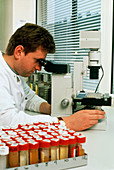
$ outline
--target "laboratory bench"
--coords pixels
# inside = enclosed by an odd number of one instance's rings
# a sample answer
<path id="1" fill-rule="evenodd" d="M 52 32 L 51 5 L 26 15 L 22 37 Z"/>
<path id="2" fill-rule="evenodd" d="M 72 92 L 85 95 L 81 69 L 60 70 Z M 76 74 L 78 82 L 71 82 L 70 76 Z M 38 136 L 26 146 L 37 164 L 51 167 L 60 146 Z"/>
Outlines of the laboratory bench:
<path id="1" fill-rule="evenodd" d="M 69 170 L 73 169 L 71 170 L 114 170 L 114 107 L 105 106 L 101 108 L 106 112 L 106 122 L 105 126 L 106 126 L 105 130 L 103 129 L 99 130 L 96 128 L 90 129 L 83 131 L 83 134 L 87 137 L 87 141 L 84 145 L 85 152 L 86 152 L 88 156 L 87 165 L 69 169 Z"/>
<path id="2" fill-rule="evenodd" d="M 106 113 L 107 121 L 106 130 L 95 130 L 91 129 L 84 131 L 83 130 L 83 134 L 87 137 L 87 141 L 84 147 L 85 147 L 85 151 L 88 155 L 88 161 L 87 166 L 77 167 L 79 168 L 73 168 L 73 170 L 114 170 L 114 107 L 105 107 L 107 106 L 103 107 Z"/>

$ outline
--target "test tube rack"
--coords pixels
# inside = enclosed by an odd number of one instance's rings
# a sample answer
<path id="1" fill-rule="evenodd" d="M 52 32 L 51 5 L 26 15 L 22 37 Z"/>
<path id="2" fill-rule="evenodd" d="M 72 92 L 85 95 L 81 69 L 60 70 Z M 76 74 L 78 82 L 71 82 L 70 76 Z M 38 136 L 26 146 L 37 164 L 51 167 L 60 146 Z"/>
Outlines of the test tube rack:
<path id="1" fill-rule="evenodd" d="M 44 170 L 62 170 L 66 169 L 75 168 L 82 166 L 86 166 L 87 165 L 88 155 L 86 154 L 83 156 L 82 156 L 71 158 L 63 159 L 61 160 L 51 161 L 43 163 L 39 163 L 37 164 L 24 166 L 12 168 L 7 168 L 7 170 L 40 170 L 42 168 Z"/>

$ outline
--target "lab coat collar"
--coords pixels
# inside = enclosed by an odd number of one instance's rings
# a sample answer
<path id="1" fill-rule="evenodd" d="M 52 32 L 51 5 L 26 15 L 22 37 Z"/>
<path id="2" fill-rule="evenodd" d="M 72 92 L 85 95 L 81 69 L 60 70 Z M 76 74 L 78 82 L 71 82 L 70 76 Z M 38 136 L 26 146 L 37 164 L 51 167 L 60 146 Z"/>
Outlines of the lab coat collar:
<path id="1" fill-rule="evenodd" d="M 0 52 L 0 62 L 2 62 L 2 63 L 8 72 L 10 72 L 10 75 L 11 73 L 16 80 L 16 82 L 20 83 L 21 81 L 20 80 L 20 76 L 17 74 L 16 73 L 8 64 L 4 59 L 1 51 Z"/>
<path id="2" fill-rule="evenodd" d="M 4 60 L 5 62 L 13 72 L 17 75 L 20 75 L 14 70 L 13 70 L 11 66 Z M 4 53 L 0 51 L 0 56 L 4 57 L 3 56 Z M 3 59 L 4 59 L 4 58 L 3 57 Z"/>

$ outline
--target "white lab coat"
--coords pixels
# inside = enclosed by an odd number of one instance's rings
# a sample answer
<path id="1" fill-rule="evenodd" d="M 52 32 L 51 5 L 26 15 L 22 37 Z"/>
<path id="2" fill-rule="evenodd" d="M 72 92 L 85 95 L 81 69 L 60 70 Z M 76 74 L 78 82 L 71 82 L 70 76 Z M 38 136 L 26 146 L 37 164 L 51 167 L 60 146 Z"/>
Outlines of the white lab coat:
<path id="1" fill-rule="evenodd" d="M 37 112 L 39 111 L 39 107 L 42 102 L 46 102 L 45 100 L 36 95 L 35 94 L 25 82 L 23 77 L 20 76 L 15 73 L 11 69 L 6 62 L 3 57 L 1 51 L 0 53 L 0 126 L 9 125 L 13 125 L 21 123 L 23 124 L 28 123 L 32 123 L 35 121 L 57 121 L 57 118 L 46 115 L 38 115 L 32 116 L 25 113 L 25 109 L 29 109 L 28 110 Z"/>

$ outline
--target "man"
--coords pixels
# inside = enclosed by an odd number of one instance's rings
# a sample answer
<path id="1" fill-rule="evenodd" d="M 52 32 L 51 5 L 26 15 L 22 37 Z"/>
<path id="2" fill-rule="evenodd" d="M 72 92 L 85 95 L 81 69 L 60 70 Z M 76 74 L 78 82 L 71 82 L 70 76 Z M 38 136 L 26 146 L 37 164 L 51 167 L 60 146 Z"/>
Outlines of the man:
<path id="1" fill-rule="evenodd" d="M 59 120 L 55 117 L 52 117 L 48 115 L 40 115 L 32 116 L 28 115 L 24 112 L 26 108 L 31 111 L 39 112 L 49 114 L 51 113 L 51 106 L 46 101 L 35 94 L 27 85 L 24 80 L 24 77 L 28 77 L 36 70 L 41 71 L 41 66 L 38 61 L 46 58 L 47 53 L 55 53 L 55 44 L 53 38 L 49 32 L 45 29 L 35 24 L 31 24 L 27 23 L 16 31 L 11 37 L 7 46 L 5 54 L 1 53 L 0 56 L 0 125 L 12 125 L 22 123 L 32 123 L 35 121 L 55 121 Z M 98 120 L 104 118 L 105 111 L 95 110 L 83 110 L 77 112 L 70 116 L 66 117 L 61 117 L 65 123 L 67 127 L 77 131 L 80 131 L 88 128 L 92 126 L 98 122 Z"/>

